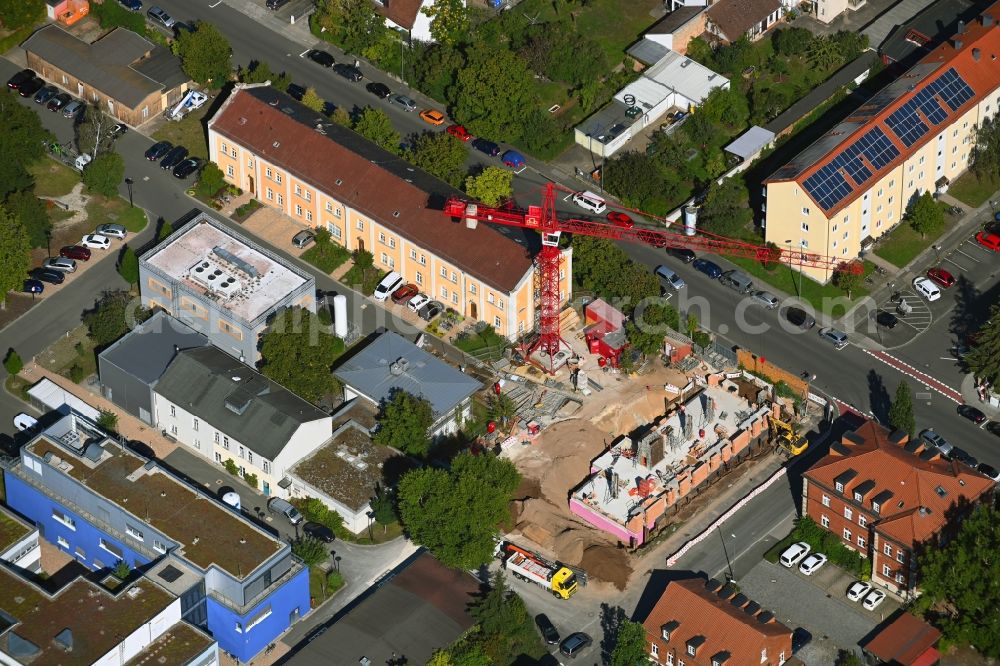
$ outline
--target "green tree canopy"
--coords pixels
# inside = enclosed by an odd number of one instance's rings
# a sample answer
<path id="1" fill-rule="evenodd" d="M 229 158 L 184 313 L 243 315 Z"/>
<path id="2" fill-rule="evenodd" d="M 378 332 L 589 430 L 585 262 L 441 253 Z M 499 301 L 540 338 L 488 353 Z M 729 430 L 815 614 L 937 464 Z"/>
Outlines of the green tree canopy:
<path id="1" fill-rule="evenodd" d="M 140 12 L 133 12 L 127 9 L 118 2 L 104 2 L 100 3 L 90 2 L 90 12 L 98 21 L 102 29 L 109 30 L 115 27 L 122 27 L 143 36 L 148 34 L 146 27 L 145 16 Z"/>
<path id="2" fill-rule="evenodd" d="M 988 180 L 1000 176 L 1000 120 L 995 115 L 983 120 L 979 126 L 973 130 L 974 147 L 972 151 L 970 168 L 981 179 Z"/>
<path id="3" fill-rule="evenodd" d="M 119 122 L 104 113 L 98 103 L 86 104 L 84 115 L 81 120 L 74 128 L 77 147 L 80 153 L 88 154 L 92 157 L 113 151 L 115 138 L 111 131 Z"/>
<path id="4" fill-rule="evenodd" d="M 170 223 L 160 218 L 158 221 L 158 226 L 156 236 L 157 242 L 161 241 L 169 236 L 173 233 L 173 228 Z"/>
<path id="5" fill-rule="evenodd" d="M 328 33 L 332 41 L 349 53 L 360 53 L 377 43 L 386 29 L 382 17 L 376 13 L 371 3 L 367 0 L 317 0 L 315 12 L 310 18 L 325 37 Z"/>
<path id="6" fill-rule="evenodd" d="M 584 290 L 589 291 L 603 298 L 619 309 L 626 312 L 636 307 L 646 298 L 656 298 L 660 296 L 660 285 L 657 279 L 648 268 L 631 260 L 622 249 L 609 240 L 586 236 L 576 236 L 573 240 L 573 265 L 574 279 Z"/>
<path id="7" fill-rule="evenodd" d="M 307 521 L 315 522 L 327 527 L 335 533 L 339 533 L 344 529 L 343 524 L 343 517 L 337 512 L 329 508 L 322 500 L 312 497 L 308 497 L 300 499 L 296 499 L 292 502 L 302 514 Z"/>
<path id="8" fill-rule="evenodd" d="M 425 132 L 413 138 L 408 149 L 405 154 L 406 159 L 416 166 L 434 175 L 457 188 L 464 182 L 466 175 L 466 162 L 469 152 L 467 145 L 462 141 L 443 132 Z"/>
<path id="9" fill-rule="evenodd" d="M 314 403 L 339 392 L 340 384 L 330 371 L 334 362 L 346 349 L 342 340 L 329 333 L 321 323 L 317 315 L 299 307 L 284 310 L 277 314 L 260 341 L 260 351 L 262 357 L 260 371 L 266 376 L 282 385 L 306 400 Z"/>
<path id="10" fill-rule="evenodd" d="M 853 271 L 851 265 L 844 263 L 835 270 L 832 277 L 833 284 L 844 292 L 848 298 L 852 298 L 852 292 L 861 287 L 864 278 L 863 274 Z"/>
<path id="11" fill-rule="evenodd" d="M 455 119 L 466 126 L 472 133 L 509 141 L 516 141 L 522 134 L 522 124 L 534 105 L 533 95 L 535 88 L 533 79 L 524 61 L 513 52 L 503 47 L 480 43 L 469 53 L 467 66 L 459 71 L 456 84 L 449 92 Z"/>
<path id="12" fill-rule="evenodd" d="M 28 234 L 29 241 L 32 247 L 43 248 L 47 246 L 48 235 L 52 229 L 52 223 L 44 203 L 34 194 L 32 188 L 12 193 L 7 197 L 5 205 L 9 212 L 18 219 Z"/>
<path id="13" fill-rule="evenodd" d="M 908 220 L 911 227 L 920 234 L 922 239 L 928 233 L 933 233 L 942 228 L 944 224 L 944 215 L 930 191 L 926 191 L 913 201 L 907 214 Z"/>
<path id="14" fill-rule="evenodd" d="M 134 286 L 138 284 L 139 280 L 139 262 L 136 254 L 132 247 L 125 245 L 122 249 L 117 268 L 119 273 L 130 285 Z"/>
<path id="15" fill-rule="evenodd" d="M 424 545 L 447 566 L 460 569 L 472 569 L 492 561 L 494 537 L 500 524 L 508 518 L 507 506 L 521 479 L 513 464 L 490 453 L 474 455 L 465 451 L 454 458 L 448 471 L 433 466 L 408 471 L 400 481 L 397 496 L 400 517 L 413 540 Z"/>
<path id="16" fill-rule="evenodd" d="M 302 104 L 308 108 L 316 112 L 321 112 L 325 102 L 318 94 L 314 87 L 310 86 L 306 90 L 301 101 Z"/>
<path id="17" fill-rule="evenodd" d="M 219 193 L 226 185 L 225 175 L 221 168 L 214 162 L 208 161 L 201 170 L 198 176 L 198 189 L 201 194 L 206 197 L 212 197 Z"/>
<path id="18" fill-rule="evenodd" d="M 370 505 L 372 512 L 372 518 L 379 524 L 383 526 L 385 532 L 388 525 L 396 521 L 397 517 L 394 498 L 391 493 L 384 487 L 380 487 L 375 496 L 370 501 Z"/>
<path id="19" fill-rule="evenodd" d="M 626 324 L 626 334 L 630 345 L 638 351 L 646 355 L 651 355 L 663 352 L 664 336 L 668 333 L 668 329 L 679 330 L 679 315 L 676 309 L 663 300 L 662 302 L 648 302 L 642 307 L 636 308 L 631 319 Z"/>
<path id="20" fill-rule="evenodd" d="M 51 134 L 43 128 L 39 115 L 35 110 L 19 103 L 16 95 L 0 95 L 0 153 L 3 157 L 0 161 L 0 198 L 4 198 L 12 192 L 29 188 L 34 181 L 25 168 L 43 156 L 45 151 L 44 144 L 53 138 Z"/>
<path id="21" fill-rule="evenodd" d="M 408 454 L 418 456 L 426 456 L 429 451 L 431 442 L 428 431 L 434 421 L 434 414 L 431 405 L 427 400 L 401 390 L 395 390 L 388 401 L 383 402 L 377 419 L 378 427 L 374 440 L 378 444 L 389 446 Z"/>
<path id="22" fill-rule="evenodd" d="M 311 568 L 329 559 L 330 555 L 325 543 L 318 539 L 310 536 L 303 536 L 292 541 L 292 550 L 293 554 L 300 558 L 306 566 Z"/>
<path id="23" fill-rule="evenodd" d="M 472 198 L 491 206 L 495 206 L 511 197 L 512 193 L 512 186 L 513 172 L 508 169 L 503 169 L 498 167 L 488 166 L 477 176 L 470 176 L 466 178 L 465 187 L 466 193 Z"/>
<path id="24" fill-rule="evenodd" d="M 12 291 L 21 291 L 30 263 L 30 244 L 27 232 L 22 225 L 4 206 L 0 206 L 0 309 L 4 309 L 6 305 L 7 294 Z"/>
<path id="25" fill-rule="evenodd" d="M 743 129 L 748 123 L 750 113 L 746 95 L 739 89 L 715 87 L 703 101 L 701 106 L 696 113 L 703 114 L 716 124 L 735 129 Z"/>
<path id="26" fill-rule="evenodd" d="M 9 31 L 14 31 L 33 24 L 45 17 L 45 3 L 40 0 L 0 0 L 0 24 Z"/>
<path id="27" fill-rule="evenodd" d="M 122 156 L 117 153 L 105 153 L 92 160 L 85 168 L 83 172 L 83 182 L 89 191 L 109 198 L 117 196 L 118 188 L 123 181 L 125 168 Z"/>
<path id="28" fill-rule="evenodd" d="M 737 238 L 745 236 L 747 232 L 747 225 L 751 222 L 753 214 L 748 205 L 749 195 L 745 182 L 738 175 L 724 179 L 720 185 L 713 181 L 699 215 L 699 224 L 715 234 Z"/>
<path id="29" fill-rule="evenodd" d="M 275 76 L 267 62 L 252 60 L 245 66 L 239 67 L 237 71 L 237 77 L 240 82 L 249 84 L 258 83 L 262 83 L 274 80 Z"/>
<path id="30" fill-rule="evenodd" d="M 661 167 L 659 159 L 654 155 L 636 151 L 624 151 L 605 161 L 602 175 L 605 189 L 619 199 L 627 206 L 658 215 L 665 215 L 680 183 L 678 178 L 676 164 L 671 165 L 665 169 Z"/>
<path id="31" fill-rule="evenodd" d="M 776 53 L 786 56 L 802 55 L 808 51 L 814 39 L 813 33 L 807 29 L 798 27 L 788 27 L 773 32 L 772 41 Z"/>
<path id="32" fill-rule="evenodd" d="M 895 396 L 891 404 L 888 416 L 888 422 L 893 429 L 905 432 L 912 437 L 915 432 L 915 422 L 913 410 L 912 393 L 908 383 L 905 381 L 901 381 L 897 388 Z"/>
<path id="33" fill-rule="evenodd" d="M 23 368 L 23 362 L 19 354 L 13 348 L 9 348 L 8 352 L 3 361 L 4 368 L 8 373 L 10 375 L 17 375 Z"/>
<path id="34" fill-rule="evenodd" d="M 647 652 L 647 638 L 644 626 L 640 623 L 625 619 L 618 626 L 610 662 L 610 666 L 635 666 L 646 663 L 648 659 Z"/>
<path id="35" fill-rule="evenodd" d="M 455 83 L 456 73 L 463 69 L 465 65 L 465 58 L 461 50 L 445 44 L 433 44 L 419 49 L 412 49 L 419 59 L 414 69 L 414 79 L 417 87 L 434 99 L 441 101 L 446 101 L 447 92 Z"/>
<path id="36" fill-rule="evenodd" d="M 990 320 L 978 330 L 972 351 L 964 357 L 964 362 L 977 378 L 984 380 L 991 385 L 994 392 L 1000 392 L 1000 305 L 992 305 L 990 312 Z"/>
<path id="37" fill-rule="evenodd" d="M 185 73 L 198 83 L 220 88 L 229 78 L 232 69 L 231 64 L 232 49 L 226 37 L 212 24 L 198 21 L 193 32 L 181 31 L 177 41 L 177 54 L 180 58 L 182 67 Z"/>
<path id="38" fill-rule="evenodd" d="M 88 328 L 90 336 L 97 347 L 104 347 L 115 341 L 137 325 L 147 319 L 152 313 L 148 310 L 143 308 L 138 298 L 134 298 L 127 290 L 112 290 L 104 292 L 96 302 L 94 308 L 83 315 L 83 322 Z"/>
<path id="39" fill-rule="evenodd" d="M 452 45 L 463 41 L 469 31 L 470 23 L 469 11 L 464 0 L 438 0 L 428 7 L 423 7 L 420 11 L 431 18 L 430 32 L 433 41 L 441 44 Z"/>
<path id="40" fill-rule="evenodd" d="M 110 410 L 106 410 L 102 409 L 100 412 L 97 423 L 101 427 L 110 432 L 115 433 L 117 432 L 119 419 L 117 413 Z"/>
<path id="41" fill-rule="evenodd" d="M 366 106 L 358 115 L 353 125 L 355 131 L 387 151 L 399 155 L 401 137 L 393 125 L 387 114 L 384 110 Z"/>

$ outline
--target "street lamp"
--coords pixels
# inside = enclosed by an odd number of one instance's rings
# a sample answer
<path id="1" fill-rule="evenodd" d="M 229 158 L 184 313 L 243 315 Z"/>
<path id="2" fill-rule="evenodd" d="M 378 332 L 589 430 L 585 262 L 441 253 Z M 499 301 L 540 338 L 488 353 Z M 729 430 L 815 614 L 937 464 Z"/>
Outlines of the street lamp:
<path id="1" fill-rule="evenodd" d="M 804 263 L 804 250 L 802 246 L 800 241 L 799 253 L 800 263 L 800 272 L 797 293 L 797 295 L 800 299 L 802 296 L 802 275 Z M 785 242 L 789 247 L 790 252 L 791 251 L 792 243 L 792 239 L 786 239 Z"/>
<path id="2" fill-rule="evenodd" d="M 334 557 L 335 569 L 338 573 L 339 571 L 339 565 L 341 560 L 341 556 L 336 556 Z"/>
<path id="3" fill-rule="evenodd" d="M 719 533 L 727 563 L 729 571 L 729 582 L 735 579 L 731 562 L 729 557 L 728 552 L 725 541 L 724 536 L 721 530 L 721 525 L 716 527 Z"/>
<path id="4" fill-rule="evenodd" d="M 51 246 L 52 232 L 51 228 L 46 228 L 45 233 L 47 244 L 47 255 L 51 257 Z"/>
<path id="5" fill-rule="evenodd" d="M 133 200 L 133 193 L 132 186 L 134 182 L 130 177 L 126 177 L 124 181 L 127 187 L 129 197 L 130 207 L 134 207 Z"/>

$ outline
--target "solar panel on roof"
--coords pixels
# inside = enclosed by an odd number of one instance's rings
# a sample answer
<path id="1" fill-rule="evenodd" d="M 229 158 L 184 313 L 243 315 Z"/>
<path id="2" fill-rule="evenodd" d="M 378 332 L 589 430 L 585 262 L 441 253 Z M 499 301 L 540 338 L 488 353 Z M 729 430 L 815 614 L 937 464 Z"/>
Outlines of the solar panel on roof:
<path id="1" fill-rule="evenodd" d="M 862 155 L 876 170 L 880 170 L 898 156 L 899 152 L 881 129 L 876 127 L 865 134 L 834 157 L 830 162 L 804 181 L 803 186 L 823 209 L 829 210 L 853 191 L 853 187 L 844 178 L 843 173 L 847 174 L 855 184 L 860 186 L 872 177 L 873 173 L 861 159 Z"/>

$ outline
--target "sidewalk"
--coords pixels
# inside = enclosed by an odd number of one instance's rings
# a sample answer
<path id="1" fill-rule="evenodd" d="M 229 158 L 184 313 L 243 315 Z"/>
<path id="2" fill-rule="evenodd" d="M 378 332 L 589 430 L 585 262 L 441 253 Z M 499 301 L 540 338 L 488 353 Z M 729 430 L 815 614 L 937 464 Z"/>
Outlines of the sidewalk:
<path id="1" fill-rule="evenodd" d="M 995 407 L 988 403 L 981 401 L 975 387 L 975 381 L 972 374 L 966 374 L 961 383 L 960 388 L 961 393 L 964 403 L 977 408 L 983 412 L 988 418 L 995 420 L 1000 420 L 1000 407 Z"/>

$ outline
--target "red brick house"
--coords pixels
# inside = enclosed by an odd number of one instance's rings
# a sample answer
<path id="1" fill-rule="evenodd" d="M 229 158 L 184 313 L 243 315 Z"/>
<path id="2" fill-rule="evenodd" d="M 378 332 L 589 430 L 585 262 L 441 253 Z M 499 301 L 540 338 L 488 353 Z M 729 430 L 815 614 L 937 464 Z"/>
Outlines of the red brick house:
<path id="1" fill-rule="evenodd" d="M 780 666 L 792 657 L 792 630 L 775 620 L 773 614 L 739 592 L 730 584 L 698 578 L 670 582 L 643 623 L 646 630 L 650 661 L 665 666 L 742 666 L 747 665 Z"/>
<path id="2" fill-rule="evenodd" d="M 996 483 L 966 466 L 943 458 L 935 448 L 926 448 L 920 439 L 910 440 L 905 433 L 888 431 L 874 422 L 868 422 L 855 431 L 845 434 L 840 442 L 832 443 L 829 454 L 804 473 L 802 512 L 824 528 L 840 536 L 844 545 L 873 560 L 873 581 L 900 594 L 916 593 L 915 551 L 924 544 L 936 541 L 948 525 L 954 522 L 956 506 L 966 503 L 970 509 L 993 490 Z"/>
<path id="3" fill-rule="evenodd" d="M 863 647 L 868 663 L 887 664 L 894 666 L 932 666 L 939 663 L 940 654 L 936 647 L 941 635 L 939 630 L 909 613 L 901 613 L 871 638 Z"/>

